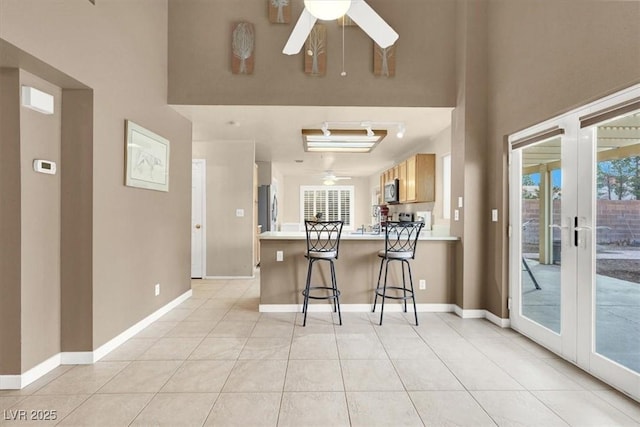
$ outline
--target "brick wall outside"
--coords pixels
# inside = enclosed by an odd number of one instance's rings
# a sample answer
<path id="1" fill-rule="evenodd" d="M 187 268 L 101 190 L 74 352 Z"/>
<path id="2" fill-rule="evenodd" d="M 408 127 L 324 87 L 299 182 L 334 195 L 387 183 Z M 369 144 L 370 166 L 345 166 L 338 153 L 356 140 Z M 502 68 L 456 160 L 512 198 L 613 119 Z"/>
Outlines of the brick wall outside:
<path id="1" fill-rule="evenodd" d="M 597 244 L 629 245 L 640 246 L 640 200 L 597 200 L 597 232 L 596 236 Z M 524 199 L 522 204 L 523 208 L 522 217 L 523 224 L 527 223 L 523 228 L 523 244 L 537 244 L 539 239 L 539 201 L 535 199 Z M 560 200 L 553 200 L 553 224 L 560 224 Z M 554 241 L 559 240 L 560 236 L 559 230 L 554 230 Z"/>

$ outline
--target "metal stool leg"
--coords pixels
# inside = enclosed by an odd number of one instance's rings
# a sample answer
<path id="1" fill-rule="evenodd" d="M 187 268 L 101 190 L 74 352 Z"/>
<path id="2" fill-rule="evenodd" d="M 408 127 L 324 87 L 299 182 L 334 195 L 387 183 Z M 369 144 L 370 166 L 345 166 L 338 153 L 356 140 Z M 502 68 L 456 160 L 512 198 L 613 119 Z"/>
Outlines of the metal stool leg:
<path id="1" fill-rule="evenodd" d="M 416 324 L 417 327 L 418 325 L 418 320 L 416 302 L 415 298 L 415 294 L 413 284 L 412 275 L 410 265 L 411 264 L 407 261 L 406 260 L 408 269 L 411 289 L 411 294 L 413 302 L 414 308 L 414 312 Z M 405 305 L 406 303 L 406 298 L 405 300 Z"/>
<path id="2" fill-rule="evenodd" d="M 337 287 L 337 280 L 335 272 L 335 266 L 333 260 L 330 261 L 331 269 L 331 276 L 333 289 L 334 301 L 334 312 L 336 309 L 339 317 L 339 324 L 342 325 L 341 313 L 340 308 L 339 297 L 339 293 Z"/>
<path id="3" fill-rule="evenodd" d="M 384 279 L 383 292 L 381 306 L 380 325 L 382 325 L 383 317 L 384 307 L 386 296 L 387 279 L 388 273 L 388 268 L 389 260 L 383 259 L 383 261 L 386 261 L 385 266 L 385 275 Z"/>
<path id="4" fill-rule="evenodd" d="M 382 258 L 381 261 L 380 266 L 378 279 L 375 292 L 374 293 L 374 303 L 372 312 L 375 312 L 375 310 L 377 302 L 378 295 L 377 291 L 379 290 L 380 286 L 380 281 L 381 279 L 384 262 L 384 258 Z"/>
<path id="5" fill-rule="evenodd" d="M 402 274 L 402 282 L 404 301 L 404 311 L 406 314 L 407 310 L 407 298 L 406 294 L 407 290 L 406 287 L 405 272 L 404 265 L 406 261 L 407 260 L 402 260 L 401 264 Z"/>
<path id="6" fill-rule="evenodd" d="M 312 271 L 314 261 L 310 257 L 308 268 L 307 279 L 305 288 L 303 308 L 304 317 L 303 322 L 303 326 L 306 326 L 306 322 L 308 309 L 309 296 L 310 292 L 310 287 Z"/>

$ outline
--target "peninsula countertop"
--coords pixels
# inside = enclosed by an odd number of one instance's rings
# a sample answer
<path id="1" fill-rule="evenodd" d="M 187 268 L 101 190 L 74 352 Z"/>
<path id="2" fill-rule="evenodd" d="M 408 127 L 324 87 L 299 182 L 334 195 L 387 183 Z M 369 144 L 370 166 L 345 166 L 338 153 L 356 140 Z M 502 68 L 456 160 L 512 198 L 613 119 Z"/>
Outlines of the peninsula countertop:
<path id="1" fill-rule="evenodd" d="M 262 240 L 306 240 L 306 235 L 304 231 L 293 232 L 271 231 L 262 233 L 258 236 Z M 341 235 L 341 240 L 384 240 L 386 234 L 367 232 L 363 233 L 355 231 L 343 231 Z M 423 241 L 455 241 L 460 240 L 459 237 L 451 236 L 448 232 L 442 231 L 422 231 L 418 240 Z"/>

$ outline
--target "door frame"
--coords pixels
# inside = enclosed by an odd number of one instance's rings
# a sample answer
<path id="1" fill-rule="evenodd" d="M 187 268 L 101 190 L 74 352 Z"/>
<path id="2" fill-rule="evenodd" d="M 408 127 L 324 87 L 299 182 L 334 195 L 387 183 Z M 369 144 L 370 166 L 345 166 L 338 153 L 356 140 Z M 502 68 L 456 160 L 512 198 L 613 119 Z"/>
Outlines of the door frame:
<path id="1" fill-rule="evenodd" d="M 599 123 L 580 129 L 580 119 L 610 110 L 615 106 L 640 98 L 640 84 L 636 84 L 529 128 L 509 136 L 509 202 L 510 214 L 509 303 L 515 303 L 510 309 L 511 323 L 516 330 L 531 338 L 600 379 L 640 400 L 640 374 L 629 369 L 597 353 L 595 347 L 595 302 L 596 283 L 593 265 L 595 261 L 594 228 L 588 233 L 582 232 L 581 239 L 585 239 L 585 246 L 571 252 L 569 259 L 562 254 L 563 262 L 575 264 L 571 288 L 566 290 L 564 272 L 562 278 L 562 317 L 561 335 L 556 339 L 549 336 L 550 331 L 519 315 L 520 305 L 520 273 L 521 242 L 522 233 L 519 227 L 521 220 L 521 200 L 520 196 L 521 170 L 520 157 L 513 153 L 512 142 L 558 125 L 565 129 L 565 135 L 575 139 L 569 142 L 572 152 L 567 158 L 579 162 L 580 167 L 574 166 L 576 173 L 570 177 L 563 176 L 563 187 L 575 189 L 576 193 L 568 203 L 576 205 L 574 215 L 584 221 L 578 226 L 593 225 L 596 211 L 595 186 L 596 136 L 594 130 Z M 571 339 L 562 338 L 566 324 L 566 318 L 575 329 Z M 563 210 L 565 203 L 565 193 L 563 193 Z M 576 182 L 565 183 L 567 178 Z M 575 232 L 571 226 L 570 235 Z M 562 217 L 568 216 L 564 211 Z"/>
<path id="2" fill-rule="evenodd" d="M 577 139 L 575 132 L 571 130 L 569 125 L 576 114 L 568 113 L 546 121 L 509 136 L 509 201 L 510 217 L 509 221 L 510 233 L 509 295 L 510 305 L 510 320 L 514 329 L 572 362 L 576 362 L 577 323 L 575 305 L 566 303 L 575 299 L 576 289 L 576 252 L 566 250 L 567 243 L 571 241 L 571 232 L 566 229 L 561 230 L 561 249 L 562 250 L 560 308 L 561 329 L 559 334 L 522 315 L 521 297 L 522 249 L 520 243 L 522 238 L 521 219 L 522 206 L 521 193 L 522 171 L 520 154 L 513 151 L 512 146 L 513 141 L 536 136 L 556 128 L 561 129 L 564 133 L 560 135 L 563 142 Z M 568 177 L 563 174 L 562 189 L 561 226 L 567 226 L 567 217 L 573 217 L 577 208 L 576 193 L 565 192 L 565 188 L 576 188 L 577 180 L 573 177 Z M 577 168 L 577 161 L 575 153 L 576 145 L 574 140 L 569 152 L 563 150 L 561 157 L 564 166 Z"/>
<path id="3" fill-rule="evenodd" d="M 207 230 L 206 220 L 207 216 L 206 215 L 207 211 L 206 206 L 206 159 L 192 159 L 192 166 L 199 163 L 202 167 L 201 182 L 201 190 L 202 188 L 201 197 L 202 202 L 201 217 L 202 219 L 201 224 L 202 236 L 203 234 L 201 251 L 202 263 L 202 278 L 206 278 L 207 262 L 206 264 L 207 257 L 206 248 L 207 250 L 206 228 Z M 193 215 L 193 199 L 191 202 L 191 211 Z M 191 227 L 193 227 L 193 219 L 191 219 Z M 192 170 L 192 182 L 193 180 L 193 168 Z M 193 252 L 190 256 L 193 257 Z"/>

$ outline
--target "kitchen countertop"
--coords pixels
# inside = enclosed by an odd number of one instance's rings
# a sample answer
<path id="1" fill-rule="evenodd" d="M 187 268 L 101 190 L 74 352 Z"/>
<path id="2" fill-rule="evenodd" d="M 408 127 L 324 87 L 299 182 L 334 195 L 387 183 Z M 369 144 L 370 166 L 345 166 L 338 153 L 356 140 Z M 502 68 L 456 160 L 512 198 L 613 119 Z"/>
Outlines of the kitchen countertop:
<path id="1" fill-rule="evenodd" d="M 306 236 L 305 232 L 265 232 L 260 234 L 259 237 L 262 240 L 305 240 Z M 369 232 L 361 233 L 353 231 L 343 231 L 341 235 L 341 240 L 384 240 L 385 234 L 383 233 L 377 234 Z M 459 240 L 459 237 L 452 236 L 445 232 L 439 231 L 422 231 L 418 240 L 423 241 L 455 241 Z"/>

